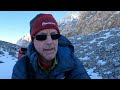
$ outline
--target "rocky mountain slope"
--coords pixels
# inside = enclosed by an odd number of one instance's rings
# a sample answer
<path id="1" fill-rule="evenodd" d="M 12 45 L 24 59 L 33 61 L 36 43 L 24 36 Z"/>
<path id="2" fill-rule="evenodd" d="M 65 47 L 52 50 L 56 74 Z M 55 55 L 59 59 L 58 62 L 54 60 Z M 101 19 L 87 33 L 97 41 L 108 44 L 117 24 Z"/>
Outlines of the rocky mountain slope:
<path id="1" fill-rule="evenodd" d="M 91 32 L 98 31 L 111 28 L 120 27 L 120 11 L 80 11 L 79 14 L 79 25 L 77 26 L 78 30 L 78 35 L 79 33 L 86 34 L 87 34 Z"/>
<path id="2" fill-rule="evenodd" d="M 108 29 L 91 33 L 87 35 L 80 35 L 69 38 L 69 39 L 73 44 L 75 48 L 75 54 L 84 64 L 87 69 L 93 69 L 93 72 L 98 73 L 99 73 L 100 76 L 104 78 L 102 79 L 120 79 L 120 28 L 110 28 L 112 29 Z"/>
<path id="3" fill-rule="evenodd" d="M 3 52 L 7 52 L 11 57 L 17 58 L 17 54 L 19 49 L 20 49 L 20 45 L 19 47 L 18 45 L 7 42 L 3 41 L 0 41 L 0 57 L 4 56 L 6 54 Z"/>

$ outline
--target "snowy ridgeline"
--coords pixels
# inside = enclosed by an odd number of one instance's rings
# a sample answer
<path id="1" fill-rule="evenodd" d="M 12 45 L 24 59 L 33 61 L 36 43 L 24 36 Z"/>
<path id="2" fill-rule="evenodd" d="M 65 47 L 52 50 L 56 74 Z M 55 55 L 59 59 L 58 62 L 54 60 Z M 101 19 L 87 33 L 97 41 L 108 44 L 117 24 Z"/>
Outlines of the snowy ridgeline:
<path id="1" fill-rule="evenodd" d="M 120 28 L 110 28 L 112 29 L 107 29 L 102 31 L 91 33 L 87 35 L 80 35 L 69 38 L 69 39 L 73 44 L 75 47 L 75 55 L 82 61 L 88 72 L 88 73 L 93 75 L 94 72 L 96 74 L 94 74 L 95 76 L 94 77 L 90 76 L 93 78 L 97 78 L 110 79 L 115 79 L 120 78 Z M 97 74 L 97 77 L 96 76 Z"/>

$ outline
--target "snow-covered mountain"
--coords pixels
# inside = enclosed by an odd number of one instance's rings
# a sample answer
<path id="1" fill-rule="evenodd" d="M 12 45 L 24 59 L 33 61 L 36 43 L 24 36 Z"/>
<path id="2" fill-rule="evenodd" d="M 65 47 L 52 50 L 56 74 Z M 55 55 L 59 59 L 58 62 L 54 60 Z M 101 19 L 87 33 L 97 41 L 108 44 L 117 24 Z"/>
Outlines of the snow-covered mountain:
<path id="1" fill-rule="evenodd" d="M 98 32 L 98 31 L 91 33 L 87 35 L 80 35 L 69 38 L 69 39 L 73 44 L 75 47 L 75 54 L 84 64 L 87 69 L 93 72 L 98 74 L 98 75 L 104 79 L 120 79 L 120 28 L 113 28 L 109 29 L 106 29 Z M 90 76 L 90 71 L 89 74 Z"/>
<path id="2" fill-rule="evenodd" d="M 18 40 L 16 44 L 23 47 L 27 47 L 30 41 L 31 41 L 30 34 L 29 33 L 24 36 L 19 40 Z"/>
<path id="3" fill-rule="evenodd" d="M 14 44 L 2 41 L 0 41 L 0 79 L 10 79 L 12 74 L 12 71 L 13 67 L 17 60 L 18 51 L 20 47 L 21 46 L 18 46 Z"/>
<path id="4" fill-rule="evenodd" d="M 79 11 L 69 11 L 62 20 L 57 21 L 60 26 L 63 24 L 66 24 L 70 22 L 75 19 L 79 19 L 79 15 L 78 17 L 79 13 Z"/>
<path id="5" fill-rule="evenodd" d="M 68 12 L 65 16 L 63 20 L 58 21 L 59 28 L 61 33 L 62 34 L 67 36 L 67 33 L 68 35 L 71 31 L 74 36 L 74 34 L 77 30 L 76 31 L 76 27 L 79 23 L 79 12 L 78 11 L 74 12 L 70 11 L 71 12 Z"/>
<path id="6" fill-rule="evenodd" d="M 95 31 L 99 31 L 102 30 L 116 27 L 120 27 L 120 11 L 81 11 L 74 13 L 75 14 L 73 17 L 73 14 L 71 14 L 73 12 L 69 12 L 68 15 L 65 16 L 65 21 L 64 18 L 60 24 L 59 22 L 59 27 L 62 34 L 68 37 L 74 36 L 80 34 L 87 34 Z"/>
<path id="7" fill-rule="evenodd" d="M 17 58 L 16 55 L 16 54 L 20 48 L 20 46 L 18 46 L 18 45 L 7 42 L 3 41 L 0 41 L 0 55 L 4 55 L 4 53 L 2 51 L 10 53 L 8 54 L 15 58 Z"/>

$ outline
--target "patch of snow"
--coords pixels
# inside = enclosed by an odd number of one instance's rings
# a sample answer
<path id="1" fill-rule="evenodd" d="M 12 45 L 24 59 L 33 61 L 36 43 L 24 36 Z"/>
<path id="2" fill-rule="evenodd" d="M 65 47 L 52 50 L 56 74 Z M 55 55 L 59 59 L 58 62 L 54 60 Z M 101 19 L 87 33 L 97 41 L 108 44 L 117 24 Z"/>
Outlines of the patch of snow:
<path id="1" fill-rule="evenodd" d="M 101 65 L 105 65 L 106 63 L 106 62 L 102 60 L 98 60 L 97 64 Z"/>
<path id="2" fill-rule="evenodd" d="M 93 69 L 91 68 L 92 69 L 87 69 L 87 71 L 91 79 L 102 79 L 102 78 L 101 75 L 100 77 L 98 73 L 94 73 L 94 67 Z"/>

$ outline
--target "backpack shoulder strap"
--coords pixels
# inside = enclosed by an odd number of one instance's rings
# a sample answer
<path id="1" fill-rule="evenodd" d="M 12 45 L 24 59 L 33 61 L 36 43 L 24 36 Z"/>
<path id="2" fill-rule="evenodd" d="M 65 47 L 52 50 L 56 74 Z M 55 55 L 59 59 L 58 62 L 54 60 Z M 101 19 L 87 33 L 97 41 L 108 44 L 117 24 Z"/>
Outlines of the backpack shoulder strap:
<path id="1" fill-rule="evenodd" d="M 32 64 L 31 64 L 29 59 L 27 55 L 25 56 L 26 58 L 26 74 L 27 72 L 26 78 L 29 79 L 35 79 L 35 72 L 32 66 Z"/>

